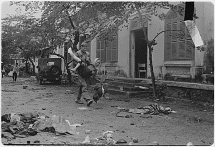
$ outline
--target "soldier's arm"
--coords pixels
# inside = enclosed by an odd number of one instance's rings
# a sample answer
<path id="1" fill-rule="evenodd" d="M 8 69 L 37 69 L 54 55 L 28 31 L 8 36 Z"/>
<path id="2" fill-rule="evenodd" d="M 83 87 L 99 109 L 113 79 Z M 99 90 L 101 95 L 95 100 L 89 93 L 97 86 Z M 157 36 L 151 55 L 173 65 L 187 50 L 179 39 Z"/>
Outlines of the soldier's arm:
<path id="1" fill-rule="evenodd" d="M 87 59 L 86 59 L 89 65 L 91 62 L 90 57 L 90 53 L 88 51 L 87 54 Z"/>
<path id="2" fill-rule="evenodd" d="M 82 59 L 78 58 L 78 54 L 72 52 L 71 47 L 68 52 L 69 52 L 73 59 L 78 62 L 81 62 L 81 60 Z"/>

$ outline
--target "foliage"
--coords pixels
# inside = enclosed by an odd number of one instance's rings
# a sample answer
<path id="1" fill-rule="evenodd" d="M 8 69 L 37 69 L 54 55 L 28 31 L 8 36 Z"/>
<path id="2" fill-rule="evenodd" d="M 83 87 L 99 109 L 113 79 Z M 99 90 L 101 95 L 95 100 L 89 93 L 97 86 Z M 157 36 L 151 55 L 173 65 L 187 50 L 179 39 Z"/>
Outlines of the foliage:
<path id="1" fill-rule="evenodd" d="M 169 9 L 172 6 L 167 3 L 161 2 L 97 2 L 83 2 L 49 1 L 42 2 L 34 1 L 19 1 L 11 2 L 11 5 L 24 6 L 26 11 L 28 12 L 25 16 L 26 23 L 28 23 L 27 27 L 32 28 L 29 30 L 37 32 L 37 34 L 34 34 L 35 38 L 40 38 L 40 46 L 44 47 L 51 46 L 60 46 L 64 42 L 66 38 L 74 39 L 74 34 L 77 30 L 81 33 L 89 34 L 91 39 L 92 39 L 99 34 L 103 37 L 105 37 L 111 40 L 111 36 L 115 35 L 118 30 L 119 26 L 128 21 L 128 17 L 129 17 L 138 10 L 144 10 L 148 15 L 149 21 L 152 14 L 162 19 L 166 16 L 162 13 L 158 13 L 159 8 Z M 33 14 L 39 11 L 43 11 L 41 19 L 36 21 L 33 17 Z M 34 24 L 33 22 L 37 23 L 34 28 L 29 27 Z M 121 27 L 129 26 L 125 24 Z M 23 35 L 29 38 L 29 35 Z M 26 44 L 27 41 L 21 44 Z M 24 16 L 22 16 L 18 18 L 20 19 Z M 26 18 L 30 18 L 27 21 Z M 27 33 L 26 31 L 21 33 Z M 26 38 L 22 38 L 22 40 Z"/>
<path id="2" fill-rule="evenodd" d="M 211 38 L 207 43 L 207 45 L 205 55 L 204 62 L 206 69 L 204 72 L 205 73 L 212 73 L 210 72 L 214 73 L 214 39 Z"/>
<path id="3" fill-rule="evenodd" d="M 200 82 L 201 83 L 203 79 L 202 75 L 202 71 L 197 71 L 196 75 L 195 76 L 195 80 L 194 78 L 195 82 Z"/>
<path id="4" fill-rule="evenodd" d="M 40 43 L 41 37 L 40 39 L 38 30 L 39 28 L 37 25 L 37 19 L 32 18 L 28 18 L 25 16 L 18 16 L 14 17 L 10 17 L 3 19 L 2 28 L 2 40 L 3 54 L 7 54 L 9 52 L 17 53 L 22 52 L 25 56 L 27 53 L 30 58 L 34 53 L 34 50 L 38 49 L 38 46 L 39 48 L 41 44 Z"/>
<path id="5" fill-rule="evenodd" d="M 167 85 L 166 84 L 160 84 L 162 85 L 157 85 L 156 88 L 156 92 L 159 100 L 165 100 L 166 93 L 167 87 Z"/>
<path id="6" fill-rule="evenodd" d="M 46 35 L 47 39 L 52 41 L 53 44 L 59 44 L 62 38 L 71 37 L 75 30 L 77 30 L 82 33 L 90 34 L 92 40 L 95 36 L 99 34 L 107 34 L 102 36 L 106 37 L 111 36 L 114 34 L 109 34 L 111 29 L 117 31 L 119 26 L 128 21 L 128 17 L 129 17 L 139 9 L 144 10 L 148 15 L 149 21 L 152 14 L 153 15 L 157 16 L 161 19 L 165 18 L 165 13 L 159 13 L 159 8 L 169 9 L 174 7 L 168 3 L 160 2 L 79 2 L 73 1 L 75 2 L 57 1 L 46 1 L 42 4 L 38 2 L 14 2 L 13 4 L 21 5 L 26 7 L 26 10 L 30 10 L 35 13 L 39 9 L 43 11 L 41 22 L 41 28 Z"/>
<path id="7" fill-rule="evenodd" d="M 173 97 L 183 99 L 188 99 L 194 101 L 205 102 L 209 102 L 207 103 L 213 104 L 214 102 L 214 91 L 212 90 L 207 90 L 191 88 L 182 87 L 178 87 L 168 86 L 168 90 L 166 90 L 166 96 L 171 97 Z"/>
<path id="8" fill-rule="evenodd" d="M 11 70 L 12 72 L 13 66 L 10 64 L 6 64 L 5 66 L 4 64 L 4 68 L 7 75 Z"/>
<path id="9" fill-rule="evenodd" d="M 164 76 L 164 80 L 170 80 L 172 75 L 171 73 L 166 73 Z"/>

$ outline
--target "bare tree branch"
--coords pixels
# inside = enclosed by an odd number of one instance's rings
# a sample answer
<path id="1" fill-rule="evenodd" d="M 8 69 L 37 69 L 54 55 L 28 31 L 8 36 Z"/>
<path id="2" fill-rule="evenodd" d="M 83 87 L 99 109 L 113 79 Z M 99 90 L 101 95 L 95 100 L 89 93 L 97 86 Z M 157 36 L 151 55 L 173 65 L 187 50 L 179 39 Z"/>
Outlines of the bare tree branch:
<path id="1" fill-rule="evenodd" d="M 64 56 L 61 55 L 54 52 L 49 54 L 54 55 L 55 55 L 63 59 L 64 59 Z"/>
<path id="2" fill-rule="evenodd" d="M 68 6 L 67 8 L 64 4 L 63 6 L 65 9 L 67 15 L 69 19 L 71 25 L 74 30 L 75 28 L 75 27 L 72 20 L 70 15 L 68 11 Z"/>
<path id="3" fill-rule="evenodd" d="M 180 30 L 164 30 L 166 31 L 162 31 L 157 34 L 152 40 L 155 40 L 161 33 L 169 31 L 179 31 L 183 32 Z"/>

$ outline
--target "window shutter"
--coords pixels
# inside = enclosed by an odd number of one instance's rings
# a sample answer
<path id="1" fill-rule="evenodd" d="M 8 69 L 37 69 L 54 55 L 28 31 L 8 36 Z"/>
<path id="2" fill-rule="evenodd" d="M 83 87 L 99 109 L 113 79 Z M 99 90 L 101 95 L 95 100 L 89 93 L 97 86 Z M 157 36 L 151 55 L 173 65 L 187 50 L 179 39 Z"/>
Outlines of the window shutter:
<path id="1" fill-rule="evenodd" d="M 111 41 L 107 40 L 106 46 L 107 56 L 107 62 L 111 61 L 112 50 L 111 49 Z"/>
<path id="2" fill-rule="evenodd" d="M 100 49 L 100 40 L 97 39 L 97 44 L 96 45 L 97 49 Z"/>
<path id="3" fill-rule="evenodd" d="M 96 53 L 96 58 L 99 58 L 100 60 L 100 50 L 97 50 Z"/>
<path id="4" fill-rule="evenodd" d="M 164 56 L 165 60 L 170 60 L 171 58 L 171 43 L 172 39 L 171 35 L 172 37 L 171 31 L 167 31 L 166 33 L 165 31 L 165 45 Z M 167 23 L 166 26 L 166 30 L 171 30 L 171 26 L 172 24 L 171 23 Z"/>
<path id="5" fill-rule="evenodd" d="M 107 57 L 106 55 L 107 59 L 107 62 L 113 61 L 117 61 L 118 57 L 117 50 L 117 36 L 114 36 L 112 40 L 105 41 L 107 42 L 106 45 Z"/>
<path id="6" fill-rule="evenodd" d="M 177 55 L 177 42 L 172 42 L 172 59 L 176 59 Z"/>
<path id="7" fill-rule="evenodd" d="M 116 35 L 113 35 L 112 40 L 97 39 L 97 46 L 96 57 L 99 58 L 100 58 L 101 62 L 106 62 L 117 61 L 118 59 L 118 47 L 117 40 L 118 42 L 117 37 L 117 31 L 114 31 Z"/>
<path id="8" fill-rule="evenodd" d="M 106 57 L 105 50 L 101 50 L 101 54 L 100 58 L 101 62 L 106 62 Z"/>
<path id="9" fill-rule="evenodd" d="M 185 33 L 185 23 L 182 21 L 178 22 L 181 24 L 179 24 L 180 26 L 179 30 L 181 30 L 181 32 L 179 32 L 180 36 L 179 34 L 179 39 L 180 41 L 184 41 L 185 39 L 185 35 L 184 37 Z"/>
<path id="10" fill-rule="evenodd" d="M 184 59 L 185 57 L 185 41 L 181 41 L 180 43 L 179 41 L 179 51 L 178 56 L 180 59 Z"/>
<path id="11" fill-rule="evenodd" d="M 177 41 L 177 31 L 172 31 L 172 41 Z M 173 22 L 175 23 L 172 23 L 172 30 L 177 30 L 177 22 Z"/>
<path id="12" fill-rule="evenodd" d="M 166 47 L 164 51 L 165 55 L 165 59 L 168 60 L 172 59 L 171 58 L 171 42 L 164 42 L 167 44 L 165 45 Z"/>
<path id="13" fill-rule="evenodd" d="M 117 36 L 112 37 L 114 38 L 112 41 L 112 61 L 117 61 L 118 57 L 117 48 L 117 43 L 118 39 L 117 41 Z"/>
<path id="14" fill-rule="evenodd" d="M 168 12 L 165 21 L 165 30 L 181 30 L 180 32 L 178 31 L 166 31 L 165 33 L 164 52 L 164 59 L 165 61 L 176 60 L 192 60 L 194 57 L 194 45 L 191 37 L 183 19 L 184 8 L 184 4 L 180 4 L 175 7 L 176 8 L 181 12 L 179 13 L 175 13 L 171 10 Z"/>
<path id="15" fill-rule="evenodd" d="M 102 63 L 103 62 L 106 62 L 106 58 L 105 47 L 105 43 L 104 39 L 99 39 L 101 40 L 97 40 L 97 46 L 96 57 L 100 59 Z"/>
<path id="16" fill-rule="evenodd" d="M 112 51 L 112 61 L 117 61 L 118 57 L 117 51 L 118 50 L 114 49 Z"/>
<path id="17" fill-rule="evenodd" d="M 100 58 L 100 40 L 97 40 L 96 48 L 97 46 L 96 54 L 96 58 Z"/>
<path id="18" fill-rule="evenodd" d="M 188 59 L 192 59 L 193 55 L 193 51 L 194 49 L 192 40 L 187 40 L 186 43 L 186 58 Z"/>

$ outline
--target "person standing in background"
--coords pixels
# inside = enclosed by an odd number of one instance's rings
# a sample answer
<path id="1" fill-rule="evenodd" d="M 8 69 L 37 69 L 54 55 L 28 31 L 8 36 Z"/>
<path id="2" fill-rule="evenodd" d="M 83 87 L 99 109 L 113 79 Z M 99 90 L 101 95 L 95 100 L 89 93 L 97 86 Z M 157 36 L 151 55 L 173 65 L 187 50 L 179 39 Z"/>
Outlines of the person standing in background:
<path id="1" fill-rule="evenodd" d="M 13 76 L 13 81 L 16 81 L 18 72 L 19 70 L 18 64 L 17 62 L 13 68 L 13 75 L 12 78 Z"/>
<path id="2" fill-rule="evenodd" d="M 3 65 L 2 67 L 2 71 L 1 69 L 2 77 L 2 79 L 5 74 L 5 69 Z"/>

